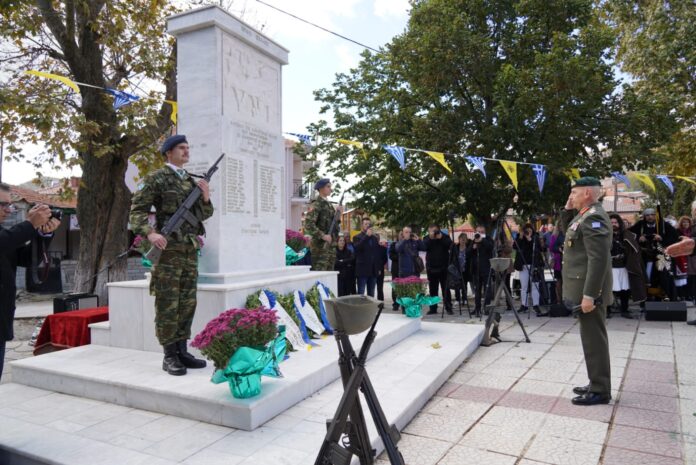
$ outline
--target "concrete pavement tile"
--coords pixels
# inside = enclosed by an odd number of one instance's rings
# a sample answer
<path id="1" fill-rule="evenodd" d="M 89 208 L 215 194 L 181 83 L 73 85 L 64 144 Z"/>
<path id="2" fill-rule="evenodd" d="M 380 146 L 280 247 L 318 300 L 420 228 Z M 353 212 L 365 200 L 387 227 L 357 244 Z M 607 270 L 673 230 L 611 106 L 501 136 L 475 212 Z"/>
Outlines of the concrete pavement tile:
<path id="1" fill-rule="evenodd" d="M 531 431 L 537 431 L 541 426 L 546 416 L 544 413 L 516 408 L 498 406 L 494 406 L 479 422 L 490 425 L 510 427 L 516 430 Z"/>
<path id="2" fill-rule="evenodd" d="M 460 440 L 464 434 L 473 424 L 475 420 L 468 420 L 457 417 L 456 418 L 440 415 L 435 415 L 421 412 L 410 422 L 404 430 L 404 432 L 412 435 L 442 440 L 454 443 Z"/>
<path id="3" fill-rule="evenodd" d="M 678 387 L 679 391 L 679 397 L 683 399 L 687 399 L 696 400 L 696 386 L 688 385 L 684 385 L 680 384 Z"/>
<path id="4" fill-rule="evenodd" d="M 480 423 L 472 428 L 459 442 L 460 445 L 473 448 L 478 448 L 501 453 L 518 457 L 534 435 L 534 431 L 516 429 L 512 427 L 504 426 L 497 426 Z"/>
<path id="5" fill-rule="evenodd" d="M 230 428 L 202 423 L 197 423 L 192 426 L 188 427 L 173 435 L 143 450 L 143 452 L 163 458 L 175 461 L 182 461 L 198 452 L 226 436 L 232 431 Z M 273 443 L 268 445 L 273 448 Z"/>
<path id="6" fill-rule="evenodd" d="M 568 383 L 573 376 L 574 372 L 555 369 L 544 369 L 534 366 L 521 378 L 524 379 L 562 383 Z"/>
<path id="7" fill-rule="evenodd" d="M 640 409 L 629 407 L 623 407 L 619 405 L 614 419 L 614 423 L 623 425 L 668 432 L 673 432 L 678 433 L 681 431 L 679 414 Z"/>
<path id="8" fill-rule="evenodd" d="M 674 362 L 667 362 L 655 361 L 651 360 L 639 359 L 639 357 L 632 357 L 630 365 L 633 369 L 633 367 L 645 370 L 665 370 L 675 372 L 675 366 Z"/>
<path id="9" fill-rule="evenodd" d="M 85 426 L 80 424 L 65 420 L 57 420 L 52 422 L 45 425 L 46 427 L 54 429 L 60 431 L 68 433 L 72 433 L 80 430 L 85 428 Z"/>
<path id="10" fill-rule="evenodd" d="M 158 442 L 170 437 L 182 431 L 188 430 L 198 424 L 197 421 L 174 416 L 165 415 L 133 430 L 128 433 L 153 442 Z"/>
<path id="11" fill-rule="evenodd" d="M 567 439 L 537 435 L 530 447 L 524 456 L 530 459 L 557 465 L 598 465 L 602 448 L 601 444 L 595 444 Z"/>
<path id="12" fill-rule="evenodd" d="M 674 458 L 633 451 L 611 447 L 607 447 L 604 453 L 603 461 L 603 465 L 682 465 L 685 463 L 680 459 Z"/>
<path id="13" fill-rule="evenodd" d="M 436 396 L 440 396 L 444 397 L 447 396 L 453 392 L 457 389 L 462 386 L 462 384 L 456 383 L 449 381 L 447 381 L 442 385 L 438 391 L 437 390 Z"/>
<path id="14" fill-rule="evenodd" d="M 560 397 L 554 406 L 551 410 L 552 414 L 599 421 L 605 422 L 609 422 L 611 418 L 614 406 L 608 404 L 589 406 L 578 406 L 571 403 L 570 397 L 566 398 Z"/>
<path id="15" fill-rule="evenodd" d="M 497 405 L 536 411 L 547 413 L 551 411 L 558 398 L 556 397 L 532 394 L 521 392 L 510 391 L 506 393 L 504 397 L 497 403 Z"/>
<path id="16" fill-rule="evenodd" d="M 435 403 L 423 411 L 431 414 L 451 417 L 469 420 L 477 420 L 490 408 L 492 404 L 451 398 L 441 398 L 440 402 Z"/>
<path id="17" fill-rule="evenodd" d="M 514 392 L 518 392 L 550 396 L 554 397 L 558 396 L 562 393 L 565 386 L 564 384 L 551 382 L 525 379 L 521 379 L 511 390 Z"/>
<path id="18" fill-rule="evenodd" d="M 674 373 L 666 370 L 657 370 L 651 371 L 636 369 L 629 367 L 626 372 L 625 378 L 628 380 L 642 382 L 648 381 L 649 382 L 656 382 L 672 384 L 676 384 L 676 378 Z"/>
<path id="19" fill-rule="evenodd" d="M 457 371 L 452 375 L 448 381 L 449 383 L 464 384 L 469 380 L 477 375 L 476 373 L 465 371 Z"/>
<path id="20" fill-rule="evenodd" d="M 465 383 L 466 385 L 507 390 L 517 381 L 517 378 L 506 376 L 502 376 L 486 374 L 479 374 L 474 376 Z"/>
<path id="21" fill-rule="evenodd" d="M 673 397 L 668 397 L 645 394 L 627 391 L 623 391 L 617 404 L 621 407 L 628 407 L 672 413 L 679 413 L 679 407 L 680 403 L 678 399 Z M 684 404 L 684 400 L 681 401 L 682 407 Z"/>
<path id="22" fill-rule="evenodd" d="M 237 465 L 247 457 L 231 455 L 231 453 L 225 453 L 208 449 L 206 449 L 193 455 L 181 463 L 184 465 Z"/>
<path id="23" fill-rule="evenodd" d="M 106 442 L 115 446 L 129 449 L 138 451 L 142 451 L 146 449 L 154 444 L 154 442 L 141 437 L 128 434 L 124 434 L 113 437 L 106 438 Z"/>
<path id="24" fill-rule="evenodd" d="M 481 371 L 482 374 L 486 374 L 504 376 L 509 376 L 513 377 L 518 378 L 524 375 L 529 369 L 527 366 L 521 365 L 512 365 L 508 363 L 502 364 L 497 363 L 493 363 Z"/>
<path id="25" fill-rule="evenodd" d="M 477 465 L 481 464 L 492 465 L 514 465 L 518 457 L 509 455 L 505 455 L 475 448 L 460 446 L 455 446 L 447 452 L 443 459 L 438 462 L 438 465 Z"/>
<path id="26" fill-rule="evenodd" d="M 486 388 L 474 386 L 463 385 L 451 393 L 450 393 L 448 397 L 486 403 L 494 403 L 500 399 L 505 393 L 505 391 L 501 389 Z"/>
<path id="27" fill-rule="evenodd" d="M 405 463 L 409 465 L 433 465 L 437 464 L 451 447 L 450 443 L 433 439 L 410 435 L 411 434 L 403 434 L 398 444 L 399 451 L 402 453 Z M 382 453 L 378 459 L 388 463 L 388 459 L 386 453 Z M 267 462 L 258 462 L 262 464 Z"/>
<path id="28" fill-rule="evenodd" d="M 258 465 L 262 464 L 285 465 L 305 465 L 314 461 L 316 457 L 312 457 L 307 453 L 293 449 L 285 448 L 272 445 L 267 445 L 246 459 L 238 463 L 241 465 Z"/>
<path id="29" fill-rule="evenodd" d="M 670 397 L 678 397 L 678 391 L 677 386 L 673 384 L 631 380 L 628 379 L 623 382 L 622 390 L 626 391 Z"/>
<path id="30" fill-rule="evenodd" d="M 545 435 L 603 445 L 604 444 L 608 427 L 608 423 L 598 421 L 555 415 L 548 415 L 538 434 L 543 436 Z"/>
<path id="31" fill-rule="evenodd" d="M 677 458 L 681 458 L 682 454 L 681 449 L 681 443 L 677 434 L 643 429 L 620 425 L 615 425 L 610 432 L 610 437 L 606 445 L 620 448 Z"/>

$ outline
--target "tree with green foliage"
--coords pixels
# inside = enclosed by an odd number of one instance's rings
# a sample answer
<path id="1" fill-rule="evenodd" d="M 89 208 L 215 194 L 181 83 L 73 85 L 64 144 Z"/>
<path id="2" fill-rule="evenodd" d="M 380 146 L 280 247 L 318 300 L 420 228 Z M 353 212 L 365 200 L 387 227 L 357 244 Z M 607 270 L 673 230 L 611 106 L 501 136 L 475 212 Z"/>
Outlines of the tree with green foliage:
<path id="1" fill-rule="evenodd" d="M 603 4 L 611 25 L 615 28 L 618 38 L 618 59 L 623 71 L 630 74 L 633 80 L 631 84 L 637 95 L 652 102 L 668 116 L 675 127 L 667 141 L 655 150 L 655 154 L 661 158 L 665 171 L 675 175 L 693 176 L 696 171 L 696 6 L 693 1 L 685 0 L 674 1 L 652 0 L 637 2 L 630 0 L 611 0 Z"/>
<path id="2" fill-rule="evenodd" d="M 407 29 L 378 53 L 365 52 L 359 66 L 348 74 L 339 74 L 332 88 L 316 91 L 316 98 L 324 103 L 322 111 L 333 115 L 335 127 L 322 120 L 310 127 L 321 142 L 315 152 L 327 155 L 323 168 L 352 185 L 356 206 L 385 218 L 390 226 L 435 221 L 445 223 L 450 213 L 462 218 L 471 213 L 477 222 L 488 225 L 493 215 L 513 206 L 522 215 L 554 211 L 565 203 L 569 184 L 566 171 L 575 166 L 587 174 L 604 174 L 611 168 L 649 167 L 651 150 L 661 139 L 650 127 L 655 125 L 653 109 L 629 90 L 621 93 L 612 66 L 613 30 L 599 18 L 591 0 L 567 0 L 552 2 L 537 0 L 415 0 Z M 503 169 L 495 161 L 486 163 L 487 179 L 478 171 L 469 172 L 464 155 L 545 164 L 550 172 L 542 196 L 530 165 L 518 165 L 519 192 L 515 192 Z M 447 173 L 440 164 L 426 154 L 407 152 L 407 167 L 403 170 L 381 147 L 382 143 L 457 154 L 446 158 L 454 174 Z M 379 144 L 363 151 L 331 142 L 335 137 Z"/>
<path id="3" fill-rule="evenodd" d="M 42 144 L 44 151 L 34 164 L 79 165 L 83 173 L 77 199 L 77 209 L 81 235 L 76 283 L 78 291 L 96 290 L 104 298 L 106 279 L 123 280 L 126 276 L 125 260 L 116 261 L 109 273 L 100 273 L 96 279 L 91 278 L 127 248 L 127 226 L 131 195 L 125 183 L 125 171 L 130 160 L 143 169 L 163 161 L 156 155 L 157 141 L 171 129 L 171 106 L 161 99 L 176 100 L 175 53 L 174 39 L 165 34 L 165 18 L 176 11 L 167 2 L 156 0 L 101 0 L 29 1 L 15 1 L 0 10 L 0 59 L 3 64 L 2 83 L 0 90 L 0 135 L 11 158 L 21 159 L 26 144 Z M 115 110 L 112 96 L 100 89 L 104 87 L 138 93 L 158 100 L 143 99 Z M 67 76 L 72 80 L 86 84 L 77 94 L 56 81 L 25 75 L 23 70 L 36 70 Z M 158 89 L 145 92 L 138 86 L 154 87 Z"/>

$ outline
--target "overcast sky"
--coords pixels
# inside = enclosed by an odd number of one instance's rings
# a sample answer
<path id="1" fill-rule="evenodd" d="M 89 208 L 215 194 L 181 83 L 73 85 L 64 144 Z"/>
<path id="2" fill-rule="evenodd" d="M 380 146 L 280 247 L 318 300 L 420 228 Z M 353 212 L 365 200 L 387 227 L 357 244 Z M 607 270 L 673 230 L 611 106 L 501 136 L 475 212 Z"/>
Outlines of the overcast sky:
<path id="1" fill-rule="evenodd" d="M 304 133 L 307 125 L 319 119 L 319 104 L 314 101 L 313 90 L 331 86 L 336 73 L 345 72 L 358 64 L 363 48 L 280 13 L 253 0 L 238 1 L 233 5 L 244 9 L 244 19 L 254 26 L 264 25 L 264 33 L 290 51 L 289 64 L 283 68 L 283 131 Z M 404 30 L 408 19 L 408 0 L 344 0 L 338 1 L 316 0 L 295 0 L 291 2 L 276 0 L 263 0 L 268 3 L 374 48 L 379 48 Z M 35 168 L 25 162 L 11 162 L 3 161 L 2 180 L 16 185 L 30 180 L 36 176 Z M 43 176 L 66 176 L 72 173 L 44 170 Z M 79 171 L 73 171 L 73 175 L 80 175 Z"/>

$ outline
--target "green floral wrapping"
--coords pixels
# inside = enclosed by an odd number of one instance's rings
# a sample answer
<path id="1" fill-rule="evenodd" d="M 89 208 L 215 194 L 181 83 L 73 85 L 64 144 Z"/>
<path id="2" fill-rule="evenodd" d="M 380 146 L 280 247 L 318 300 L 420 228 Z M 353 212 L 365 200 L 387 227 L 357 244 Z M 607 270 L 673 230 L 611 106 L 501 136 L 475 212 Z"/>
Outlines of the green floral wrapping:
<path id="1" fill-rule="evenodd" d="M 286 266 L 290 266 L 300 260 L 306 255 L 307 251 L 306 247 L 300 250 L 299 252 L 295 252 L 290 246 L 286 245 L 285 250 Z"/>
<path id="2" fill-rule="evenodd" d="M 406 316 L 410 318 L 417 318 L 422 316 L 421 307 L 425 305 L 428 306 L 437 304 L 441 302 L 440 296 L 428 296 L 418 293 L 415 298 L 407 297 L 401 297 L 396 300 L 398 304 L 404 307 Z"/>

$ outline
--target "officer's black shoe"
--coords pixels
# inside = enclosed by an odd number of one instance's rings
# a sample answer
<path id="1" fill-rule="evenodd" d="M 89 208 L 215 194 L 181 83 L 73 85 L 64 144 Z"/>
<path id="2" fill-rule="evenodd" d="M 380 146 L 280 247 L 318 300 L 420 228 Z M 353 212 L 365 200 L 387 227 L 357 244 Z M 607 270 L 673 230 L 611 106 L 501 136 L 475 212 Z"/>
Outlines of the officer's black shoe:
<path id="1" fill-rule="evenodd" d="M 183 340 L 177 342 L 178 353 L 179 359 L 183 365 L 187 368 L 198 369 L 205 368 L 207 364 L 205 360 L 195 358 L 194 356 L 187 351 L 187 340 Z"/>
<path id="2" fill-rule="evenodd" d="M 590 386 L 589 384 L 585 386 L 578 386 L 573 388 L 573 393 L 574 393 L 578 395 L 583 395 L 589 392 Z"/>
<path id="3" fill-rule="evenodd" d="M 534 306 L 533 309 L 535 312 L 537 317 L 545 317 L 549 315 L 549 313 L 547 312 L 543 312 L 541 311 L 539 306 Z"/>
<path id="4" fill-rule="evenodd" d="M 179 359 L 178 352 L 177 343 L 172 343 L 164 346 L 164 357 L 162 367 L 162 369 L 171 375 L 177 376 L 186 375 L 186 368 Z"/>
<path id="5" fill-rule="evenodd" d="M 633 319 L 633 314 L 632 316 L 631 312 L 625 311 L 627 312 L 621 312 L 621 317 L 627 319 Z"/>
<path id="6" fill-rule="evenodd" d="M 572 399 L 572 404 L 577 405 L 586 406 L 602 404 L 608 404 L 611 400 L 611 395 L 590 392 L 579 396 Z"/>
<path id="7" fill-rule="evenodd" d="M 696 320 L 690 320 L 692 321 L 688 321 L 687 324 L 690 325 L 696 325 Z"/>
<path id="8" fill-rule="evenodd" d="M 526 313 L 528 311 L 528 307 L 524 305 L 521 305 L 519 309 L 518 308 L 518 313 Z"/>

